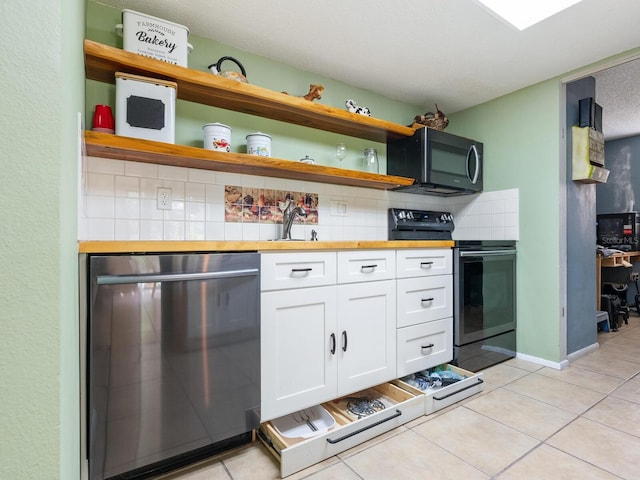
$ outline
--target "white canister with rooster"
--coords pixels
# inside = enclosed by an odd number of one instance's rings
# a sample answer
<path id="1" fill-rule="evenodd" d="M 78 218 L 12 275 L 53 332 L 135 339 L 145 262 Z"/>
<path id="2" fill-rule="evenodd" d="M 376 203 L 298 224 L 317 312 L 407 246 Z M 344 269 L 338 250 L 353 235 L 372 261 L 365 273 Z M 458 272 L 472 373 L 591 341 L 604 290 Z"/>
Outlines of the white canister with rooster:
<path id="1" fill-rule="evenodd" d="M 230 152 L 231 148 L 231 129 L 229 126 L 219 123 L 208 123 L 203 126 L 204 136 L 204 148 L 210 150 Z"/>
<path id="2" fill-rule="evenodd" d="M 260 132 L 256 132 L 246 136 L 247 144 L 247 153 L 254 155 L 269 157 L 271 156 L 271 136 Z"/>

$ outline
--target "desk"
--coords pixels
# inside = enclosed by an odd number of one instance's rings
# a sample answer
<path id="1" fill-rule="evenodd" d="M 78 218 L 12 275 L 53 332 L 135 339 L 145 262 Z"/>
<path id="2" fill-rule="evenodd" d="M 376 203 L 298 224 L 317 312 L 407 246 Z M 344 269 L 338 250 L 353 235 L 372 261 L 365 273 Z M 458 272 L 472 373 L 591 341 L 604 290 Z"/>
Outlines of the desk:
<path id="1" fill-rule="evenodd" d="M 633 263 L 640 260 L 640 251 L 635 251 L 633 252 L 622 252 L 613 254 L 607 257 L 603 257 L 600 253 L 596 253 L 596 286 L 597 290 L 596 294 L 597 302 L 597 311 L 599 311 L 601 307 L 601 266 L 623 266 L 624 262 Z"/>

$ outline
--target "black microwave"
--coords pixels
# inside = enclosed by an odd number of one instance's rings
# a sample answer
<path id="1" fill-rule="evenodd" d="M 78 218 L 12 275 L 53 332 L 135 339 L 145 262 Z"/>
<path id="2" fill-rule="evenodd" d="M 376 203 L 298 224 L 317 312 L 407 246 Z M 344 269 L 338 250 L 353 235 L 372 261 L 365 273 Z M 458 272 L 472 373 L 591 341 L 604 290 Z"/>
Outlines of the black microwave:
<path id="1" fill-rule="evenodd" d="M 601 246 L 608 248 L 624 251 L 640 251 L 640 214 L 637 212 L 623 212 L 621 213 L 599 214 L 596 217 L 597 244 Z"/>
<path id="2" fill-rule="evenodd" d="M 413 136 L 387 141 L 387 174 L 411 178 L 415 180 L 413 185 L 400 187 L 395 190 L 413 193 L 423 193 L 448 196 L 476 193 L 482 191 L 483 185 L 482 165 L 483 159 L 483 143 L 429 128 L 418 128 Z"/>

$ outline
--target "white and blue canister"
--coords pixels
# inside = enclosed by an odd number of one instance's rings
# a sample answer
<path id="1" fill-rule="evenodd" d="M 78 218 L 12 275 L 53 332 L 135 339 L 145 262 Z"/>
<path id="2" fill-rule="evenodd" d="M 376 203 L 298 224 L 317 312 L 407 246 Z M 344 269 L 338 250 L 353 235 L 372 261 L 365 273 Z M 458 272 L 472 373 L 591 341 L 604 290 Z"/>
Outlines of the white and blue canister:
<path id="1" fill-rule="evenodd" d="M 260 132 L 256 132 L 246 136 L 247 144 L 247 153 L 249 154 L 267 157 L 271 157 L 271 136 L 267 134 Z"/>

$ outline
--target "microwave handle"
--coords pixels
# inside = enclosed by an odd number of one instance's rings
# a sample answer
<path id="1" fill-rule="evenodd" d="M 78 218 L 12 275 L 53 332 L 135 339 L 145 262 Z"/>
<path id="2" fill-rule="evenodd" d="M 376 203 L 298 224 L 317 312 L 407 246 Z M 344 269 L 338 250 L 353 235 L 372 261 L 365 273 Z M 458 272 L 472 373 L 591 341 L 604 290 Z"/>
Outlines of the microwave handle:
<path id="1" fill-rule="evenodd" d="M 476 184 L 479 175 L 480 169 L 480 160 L 478 152 L 476 146 L 472 145 L 467 153 L 466 170 L 467 177 L 468 177 L 472 184 Z M 476 167 L 472 178 L 470 171 L 470 160 L 472 151 L 474 155 L 476 161 L 475 163 Z"/>

